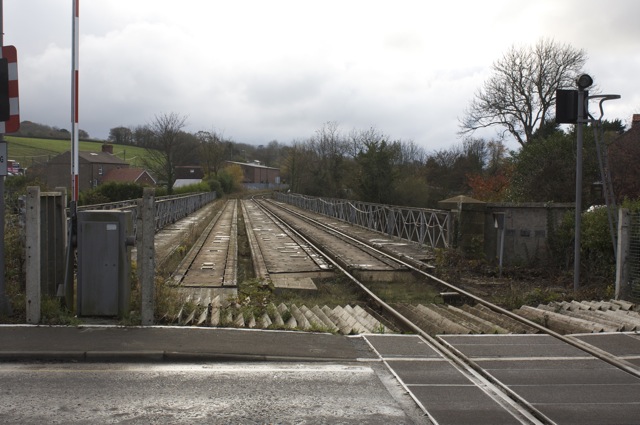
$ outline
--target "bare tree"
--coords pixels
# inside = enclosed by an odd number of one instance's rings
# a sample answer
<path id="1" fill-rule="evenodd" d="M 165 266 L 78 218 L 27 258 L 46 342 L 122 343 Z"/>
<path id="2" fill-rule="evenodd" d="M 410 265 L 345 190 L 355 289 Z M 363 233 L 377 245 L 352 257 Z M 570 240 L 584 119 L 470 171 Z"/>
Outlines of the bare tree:
<path id="1" fill-rule="evenodd" d="M 412 141 L 406 141 L 401 144 L 401 147 L 399 159 L 400 163 L 404 165 L 408 165 L 423 164 L 426 160 L 427 155 L 424 149 Z"/>
<path id="2" fill-rule="evenodd" d="M 185 146 L 185 139 L 182 129 L 185 125 L 186 118 L 175 113 L 166 114 L 156 115 L 153 122 L 148 127 L 153 135 L 145 146 L 147 150 L 146 166 L 156 173 L 159 178 L 166 181 L 168 194 L 172 194 L 175 181 L 175 166 L 179 164 L 181 156 L 191 150 Z"/>
<path id="3" fill-rule="evenodd" d="M 223 138 L 220 134 L 215 131 L 199 131 L 196 135 L 200 145 L 199 147 L 200 161 L 204 169 L 205 175 L 217 175 L 221 169 L 226 159 L 224 155 L 225 151 L 225 146 Z"/>
<path id="4" fill-rule="evenodd" d="M 460 122 L 461 134 L 467 134 L 482 128 L 493 127 L 503 127 L 502 135 L 509 133 L 523 146 L 532 140 L 535 131 L 543 126 L 550 117 L 551 109 L 555 102 L 556 90 L 575 86 L 574 79 L 586 62 L 587 57 L 585 52 L 564 44 L 559 44 L 551 40 L 541 40 L 535 46 L 519 48 L 513 47 L 498 61 L 492 65 L 493 74 L 485 83 L 483 88 L 478 91 Z"/>
<path id="5" fill-rule="evenodd" d="M 367 144 L 374 142 L 379 142 L 385 140 L 389 141 L 390 137 L 374 127 L 364 130 L 354 129 L 350 132 L 345 145 L 345 152 L 348 157 L 352 158 L 356 158 L 363 150 L 367 150 Z"/>
<path id="6" fill-rule="evenodd" d="M 321 196 L 341 197 L 342 193 L 344 179 L 347 173 L 345 168 L 346 164 L 347 140 L 343 135 L 339 128 L 338 123 L 329 121 L 325 123 L 320 129 L 316 131 L 316 135 L 310 140 L 310 145 L 312 149 L 317 157 L 317 162 L 315 165 L 315 171 L 320 183 L 320 192 Z"/>

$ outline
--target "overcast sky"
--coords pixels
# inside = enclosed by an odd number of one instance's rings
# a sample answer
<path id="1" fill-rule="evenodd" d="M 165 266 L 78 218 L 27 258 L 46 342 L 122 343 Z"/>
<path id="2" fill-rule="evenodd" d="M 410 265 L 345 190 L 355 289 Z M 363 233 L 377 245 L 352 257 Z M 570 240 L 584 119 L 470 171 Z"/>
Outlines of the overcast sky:
<path id="1" fill-rule="evenodd" d="M 375 128 L 398 140 L 412 141 L 430 151 L 458 144 L 458 123 L 473 95 L 489 76 L 491 64 L 512 46 L 532 45 L 544 37 L 587 51 L 588 59 L 585 70 L 591 74 L 603 93 L 622 94 L 622 99 L 605 103 L 605 118 L 630 122 L 631 115 L 640 111 L 640 1 L 634 0 L 385 0 L 80 0 L 80 128 L 96 138 L 106 138 L 111 127 L 149 124 L 156 115 L 175 112 L 188 117 L 186 131 L 215 130 L 234 141 L 259 145 L 274 140 L 286 144 L 309 137 L 327 121 L 336 121 L 342 130 Z M 18 51 L 20 118 L 70 130 L 72 0 L 4 0 L 4 45 L 15 45 Z"/>

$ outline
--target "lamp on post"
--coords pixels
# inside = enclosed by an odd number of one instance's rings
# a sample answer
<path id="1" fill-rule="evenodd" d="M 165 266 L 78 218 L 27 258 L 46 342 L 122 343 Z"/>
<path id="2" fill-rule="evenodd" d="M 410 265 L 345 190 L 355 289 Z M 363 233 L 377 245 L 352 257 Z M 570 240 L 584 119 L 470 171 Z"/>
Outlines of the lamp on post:
<path id="1" fill-rule="evenodd" d="M 574 268 L 574 292 L 580 288 L 580 254 L 581 236 L 580 229 L 581 225 L 583 157 L 583 138 L 584 124 L 591 122 L 602 129 L 601 120 L 604 114 L 602 103 L 608 100 L 619 99 L 621 95 L 599 95 L 589 96 L 587 89 L 593 85 L 593 78 L 587 74 L 581 74 L 576 79 L 577 90 L 556 89 L 556 124 L 575 124 L 577 137 L 576 156 L 576 180 L 575 225 Z M 615 219 L 611 217 L 611 209 L 615 210 L 615 200 L 606 162 L 603 158 L 606 152 L 602 152 L 596 132 L 594 132 L 602 181 L 603 193 L 606 201 L 609 218 L 610 231 L 614 240 Z M 588 110 L 588 99 L 600 99 L 599 105 L 600 115 L 597 119 L 591 116 Z M 617 250 L 614 241 L 614 252 Z"/>

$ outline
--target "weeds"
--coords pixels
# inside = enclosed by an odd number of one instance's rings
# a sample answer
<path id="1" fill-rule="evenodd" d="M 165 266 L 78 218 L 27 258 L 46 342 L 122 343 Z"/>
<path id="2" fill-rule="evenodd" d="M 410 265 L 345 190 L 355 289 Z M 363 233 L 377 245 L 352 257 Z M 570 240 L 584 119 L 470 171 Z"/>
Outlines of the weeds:
<path id="1" fill-rule="evenodd" d="M 59 298 L 51 297 L 43 297 L 41 300 L 41 323 L 47 325 L 67 325 L 76 326 L 82 323 L 70 310 L 63 307 Z"/>

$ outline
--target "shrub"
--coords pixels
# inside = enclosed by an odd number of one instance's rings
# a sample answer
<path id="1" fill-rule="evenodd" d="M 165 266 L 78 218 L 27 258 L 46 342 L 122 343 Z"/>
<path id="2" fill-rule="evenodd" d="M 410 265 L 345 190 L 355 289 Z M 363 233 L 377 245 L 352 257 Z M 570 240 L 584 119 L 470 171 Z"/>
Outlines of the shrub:
<path id="1" fill-rule="evenodd" d="M 575 215 L 574 211 L 567 211 L 564 215 L 559 225 L 555 226 L 555 221 L 553 215 L 549 212 L 548 219 L 548 244 L 550 252 L 550 260 L 552 265 L 562 269 L 568 269 L 573 260 L 574 248 L 574 231 Z"/>
<path id="2" fill-rule="evenodd" d="M 587 273 L 586 278 L 590 280 L 599 280 L 612 281 L 615 277 L 616 262 L 607 214 L 607 207 L 593 207 L 582 213 L 581 222 L 581 268 Z M 574 260 L 575 228 L 575 212 L 568 212 L 563 218 L 561 224 L 557 227 L 550 227 L 549 238 L 549 246 L 554 262 L 557 267 L 566 269 L 570 267 Z M 640 201 L 626 202 L 625 207 L 640 208 Z"/>
<path id="3" fill-rule="evenodd" d="M 173 194 L 178 195 L 192 193 L 205 192 L 209 192 L 211 187 L 205 182 L 202 182 L 189 185 L 176 188 L 173 189 Z"/>
<path id="4" fill-rule="evenodd" d="M 220 182 L 217 178 L 213 177 L 209 177 L 204 181 L 208 184 L 210 192 L 211 191 L 216 192 L 218 197 L 221 197 L 225 193 Z"/>
<path id="5" fill-rule="evenodd" d="M 582 214 L 581 237 L 581 265 L 588 273 L 594 277 L 601 277 L 611 280 L 615 278 L 615 272 L 616 262 L 611 233 L 610 233 L 606 207 L 592 208 Z"/>
<path id="6" fill-rule="evenodd" d="M 79 204 L 82 205 L 93 205 L 102 203 L 115 202 L 133 199 L 141 198 L 143 193 L 143 186 L 130 182 L 109 182 L 99 186 L 94 189 L 80 193 Z"/>
<path id="7" fill-rule="evenodd" d="M 225 168 L 221 170 L 218 174 L 218 179 L 224 191 L 224 193 L 228 194 L 237 192 L 241 192 L 243 188 L 242 183 L 244 176 L 243 172 L 240 166 L 236 165 L 232 165 Z"/>

